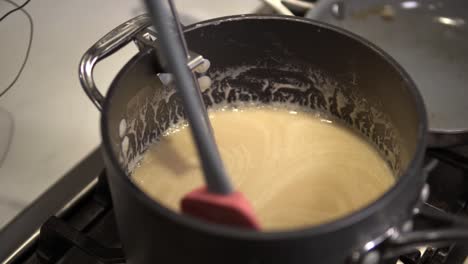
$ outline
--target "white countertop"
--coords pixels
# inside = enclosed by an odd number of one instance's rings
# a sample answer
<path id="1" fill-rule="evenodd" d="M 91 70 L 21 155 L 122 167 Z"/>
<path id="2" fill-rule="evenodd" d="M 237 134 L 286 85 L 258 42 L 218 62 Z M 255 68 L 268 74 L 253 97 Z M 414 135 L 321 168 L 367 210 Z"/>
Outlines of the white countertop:
<path id="1" fill-rule="evenodd" d="M 106 33 L 121 23 L 143 12 L 141 2 L 134 0 L 69 0 L 65 1 L 49 0 L 32 0 L 25 8 L 30 14 L 34 22 L 34 35 L 30 55 L 24 70 L 18 81 L 6 95 L 0 98 L 0 114 L 11 113 L 14 131 L 11 138 L 11 144 L 4 161 L 0 166 L 0 227 L 4 225 L 22 209 L 36 198 L 89 153 L 99 145 L 100 139 L 98 125 L 99 113 L 83 92 L 78 80 L 78 63 L 84 51 Z M 14 13 L 0 23 L 0 91 L 10 83 L 20 66 L 26 50 L 29 34 L 29 23 L 25 14 L 19 11 Z M 250 0 L 235 1 L 223 0 L 178 0 L 176 3 L 184 23 L 189 23 L 219 16 L 252 12 L 260 5 L 260 1 Z M 136 47 L 128 46 L 98 65 L 95 73 L 97 85 L 105 89 L 117 72 L 136 51 Z M 6 2 L 0 0 L 0 16 L 15 7 Z M 3 126 L 8 126 L 7 122 L 3 120 Z M 23 1 L 14 0 L 21 5 Z"/>

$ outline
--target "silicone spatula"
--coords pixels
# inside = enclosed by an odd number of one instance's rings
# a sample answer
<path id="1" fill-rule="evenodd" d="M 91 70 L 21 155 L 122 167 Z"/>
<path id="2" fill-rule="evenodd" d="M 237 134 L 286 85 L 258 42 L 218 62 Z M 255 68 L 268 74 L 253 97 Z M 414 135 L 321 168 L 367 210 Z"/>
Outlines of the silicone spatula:
<path id="1" fill-rule="evenodd" d="M 146 4 L 155 27 L 158 32 L 161 52 L 159 53 L 165 61 L 169 71 L 174 75 L 175 85 L 183 104 L 202 166 L 206 185 L 187 194 L 181 201 L 182 212 L 189 215 L 214 223 L 259 230 L 260 226 L 249 202 L 242 193 L 234 191 L 225 169 L 212 132 L 211 126 L 198 84 L 193 73 L 187 66 L 189 55 L 185 40 L 174 4 L 171 0 L 146 0 Z"/>

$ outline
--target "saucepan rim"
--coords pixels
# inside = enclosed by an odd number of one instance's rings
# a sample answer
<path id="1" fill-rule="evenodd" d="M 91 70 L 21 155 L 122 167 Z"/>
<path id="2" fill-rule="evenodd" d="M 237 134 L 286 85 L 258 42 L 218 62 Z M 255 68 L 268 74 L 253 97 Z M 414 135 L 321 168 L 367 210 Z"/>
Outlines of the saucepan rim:
<path id="1" fill-rule="evenodd" d="M 133 57 L 121 70 L 112 83 L 107 93 L 101 117 L 101 132 L 104 154 L 108 156 L 111 166 L 117 168 L 118 173 L 108 177 L 120 177 L 130 186 L 129 191 L 149 208 L 180 225 L 190 228 L 224 237 L 252 240 L 296 239 L 335 231 L 354 224 L 370 216 L 389 203 L 398 195 L 400 189 L 404 188 L 412 177 L 423 177 L 418 175 L 426 147 L 428 126 L 426 112 L 422 97 L 415 84 L 404 69 L 392 58 L 382 50 L 368 41 L 350 32 L 325 23 L 304 18 L 268 15 L 238 15 L 218 18 L 196 23 L 185 28 L 186 32 L 207 26 L 218 25 L 232 21 L 247 20 L 276 20 L 309 24 L 319 28 L 336 32 L 360 43 L 374 52 L 399 73 L 406 87 L 414 102 L 419 120 L 417 131 L 418 142 L 414 153 L 407 167 L 394 185 L 375 201 L 368 205 L 348 215 L 326 223 L 310 227 L 288 230 L 261 232 L 240 229 L 208 223 L 176 213 L 162 205 L 145 193 L 135 184 L 121 167 L 116 154 L 112 149 L 108 124 L 109 111 L 115 94 L 117 90 L 116 85 L 129 68 L 147 54 L 141 52 Z M 414 192 L 420 192 L 417 188 Z"/>

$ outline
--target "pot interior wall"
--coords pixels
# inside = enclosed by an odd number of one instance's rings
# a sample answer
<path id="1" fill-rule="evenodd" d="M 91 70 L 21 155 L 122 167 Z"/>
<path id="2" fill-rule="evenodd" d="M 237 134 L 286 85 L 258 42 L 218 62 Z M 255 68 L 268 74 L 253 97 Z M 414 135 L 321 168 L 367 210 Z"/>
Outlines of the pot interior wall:
<path id="1" fill-rule="evenodd" d="M 266 104 L 287 103 L 327 113 L 341 120 L 364 136 L 378 148 L 398 177 L 408 164 L 416 148 L 419 121 L 414 100 L 407 83 L 398 69 L 375 50 L 358 41 L 325 26 L 290 20 L 257 18 L 253 19 L 228 19 L 221 22 L 196 25 L 187 30 L 186 37 L 190 49 L 199 53 L 212 62 L 208 74 L 213 80 L 213 86 L 203 93 L 205 103 L 210 107 L 221 104 L 258 103 Z M 155 74 L 161 70 L 154 62 L 154 53 L 150 50 L 136 55 L 124 68 L 114 81 L 112 91 L 109 95 L 110 104 L 104 126 L 108 126 L 109 136 L 113 142 L 112 147 L 124 170 L 130 173 L 147 147 L 158 139 L 168 127 L 184 118 L 183 109 L 173 87 L 162 87 Z"/>

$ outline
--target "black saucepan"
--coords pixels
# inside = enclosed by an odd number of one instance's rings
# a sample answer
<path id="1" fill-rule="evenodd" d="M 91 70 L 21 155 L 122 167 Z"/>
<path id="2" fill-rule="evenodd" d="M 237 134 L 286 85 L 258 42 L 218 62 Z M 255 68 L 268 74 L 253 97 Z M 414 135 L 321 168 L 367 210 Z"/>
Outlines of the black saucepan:
<path id="1" fill-rule="evenodd" d="M 440 242 L 451 238 L 449 232 L 432 238 L 425 233 L 411 232 L 411 220 L 415 212 L 422 210 L 421 193 L 423 198 L 428 194 L 424 187 L 425 178 L 422 167 L 426 141 L 427 122 L 424 104 L 416 87 L 403 69 L 391 58 L 374 45 L 344 30 L 321 23 L 299 18 L 249 15 L 220 18 L 192 25 L 184 29 L 189 49 L 210 60 L 212 65 L 207 73 L 213 81 L 213 86 L 202 94 L 208 107 L 221 103 L 251 102 L 268 104 L 286 102 L 329 113 L 358 131 L 378 148 L 396 174 L 396 184 L 375 202 L 350 215 L 332 222 L 305 229 L 279 232 L 256 232 L 209 224 L 168 210 L 145 194 L 134 184 L 129 176 L 139 157 L 171 124 L 184 118 L 184 113 L 174 88 L 163 87 L 156 75 L 164 70 L 155 61 L 156 34 L 146 28 L 151 23 L 145 15 L 135 18 L 116 28 L 87 51 L 80 65 L 80 80 L 90 98 L 102 112 L 101 126 L 103 149 L 119 232 L 128 263 L 338 263 L 366 261 L 372 263 L 391 258 L 421 243 Z M 140 50 L 122 69 L 114 80 L 105 98 L 97 91 L 91 71 L 96 63 L 132 40 L 136 42 Z"/>

